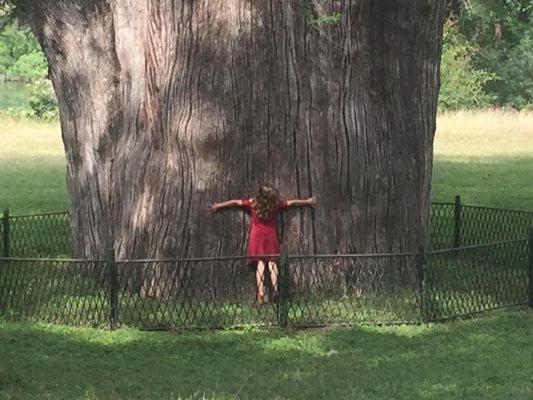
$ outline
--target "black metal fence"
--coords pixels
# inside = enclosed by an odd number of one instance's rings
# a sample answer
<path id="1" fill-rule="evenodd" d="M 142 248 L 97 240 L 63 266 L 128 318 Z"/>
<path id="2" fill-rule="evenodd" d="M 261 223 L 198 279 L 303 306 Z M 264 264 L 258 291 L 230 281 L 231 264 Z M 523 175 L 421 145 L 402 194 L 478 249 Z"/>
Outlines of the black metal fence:
<path id="1" fill-rule="evenodd" d="M 6 208 L 3 214 L 2 221 L 0 229 L 2 238 L 0 254 L 4 257 L 68 257 L 70 253 L 70 236 L 69 222 L 70 224 L 69 212 L 59 212 L 30 215 L 11 216 Z"/>
<path id="2" fill-rule="evenodd" d="M 533 308 L 533 230 L 527 240 L 528 227 L 533 225 L 533 213 L 462 205 L 458 198 L 455 203 L 432 203 L 430 252 L 424 249 L 416 253 L 359 255 L 289 255 L 280 259 L 274 271 L 267 268 L 258 285 L 256 274 L 246 267 L 244 257 L 225 257 L 196 259 L 115 261 L 111 256 L 106 260 L 72 260 L 60 257 L 68 257 L 68 213 L 60 213 L 13 217 L 5 212 L 2 221 L 2 255 L 0 262 L 0 311 L 8 318 L 31 318 L 64 324 L 98 326 L 132 326 L 148 329 L 167 329 L 233 327 L 243 325 L 316 326 L 332 324 L 387 324 L 435 321 L 504 307 L 528 304 Z M 266 296 L 258 298 L 258 287 L 264 285 Z M 35 258 L 55 255 L 55 259 Z"/>
<path id="3" fill-rule="evenodd" d="M 430 238 L 429 249 L 435 250 L 490 243 L 514 239 L 522 239 L 527 237 L 529 227 L 533 226 L 533 211 L 514 210 L 480 206 L 466 205 L 461 204 L 460 196 L 456 196 L 454 203 L 436 202 L 432 203 L 430 218 Z"/>
<path id="4" fill-rule="evenodd" d="M 261 279 L 266 288 L 263 305 L 258 302 L 256 276 L 246 266 L 243 257 L 228 257 L 179 260 L 107 261 L 53 260 L 0 258 L 0 307 L 8 318 L 34 318 L 56 323 L 99 326 L 134 326 L 146 329 L 172 329 L 202 327 L 223 327 L 245 325 L 313 326 L 337 323 L 342 324 L 367 323 L 404 323 L 420 321 L 420 254 L 400 254 L 396 255 L 292 256 L 277 262 L 276 271 L 266 270 Z"/>
<path id="5" fill-rule="evenodd" d="M 428 253 L 424 268 L 422 313 L 424 320 L 431 321 L 441 320 L 453 317 L 475 314 L 484 311 L 513 306 L 531 304 L 533 300 L 533 295 L 531 291 L 531 275 L 533 271 L 532 253 L 533 249 L 533 232 L 530 239 L 518 239 L 499 242 L 492 244 L 472 246 L 454 249 L 432 251 Z"/>
<path id="6" fill-rule="evenodd" d="M 533 290 L 531 286 L 533 234 L 529 240 L 521 239 L 455 249 L 401 254 L 288 256 L 278 262 L 275 272 L 267 269 L 261 277 L 266 295 L 258 300 L 256 275 L 247 268 L 242 257 L 224 257 L 204 259 L 116 261 L 112 259 L 95 261 L 0 258 L 0 307 L 7 319 L 32 318 L 56 323 L 109 327 L 131 326 L 147 329 L 175 329 L 232 327 L 245 325 L 316 326 L 335 324 L 388 324 L 436 321 L 509 306 L 533 304 Z"/>

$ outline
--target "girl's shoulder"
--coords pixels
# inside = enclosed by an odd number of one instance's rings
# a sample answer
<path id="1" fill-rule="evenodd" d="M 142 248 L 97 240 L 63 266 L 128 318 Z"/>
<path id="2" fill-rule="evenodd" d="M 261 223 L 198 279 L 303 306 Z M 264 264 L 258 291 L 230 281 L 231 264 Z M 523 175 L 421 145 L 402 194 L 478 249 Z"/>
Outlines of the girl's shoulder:
<path id="1" fill-rule="evenodd" d="M 254 199 L 252 198 L 247 198 L 240 200 L 242 201 L 242 205 L 246 207 L 248 207 L 252 206 Z"/>

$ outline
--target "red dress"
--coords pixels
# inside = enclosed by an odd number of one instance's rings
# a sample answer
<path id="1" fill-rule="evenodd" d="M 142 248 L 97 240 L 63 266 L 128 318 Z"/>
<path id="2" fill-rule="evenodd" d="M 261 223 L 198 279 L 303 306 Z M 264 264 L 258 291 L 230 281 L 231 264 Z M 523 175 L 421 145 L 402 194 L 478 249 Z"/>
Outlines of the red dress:
<path id="1" fill-rule="evenodd" d="M 280 253 L 280 246 L 277 233 L 277 217 L 280 210 L 287 207 L 287 201 L 279 201 L 277 209 L 269 219 L 263 219 L 258 216 L 253 209 L 250 199 L 243 199 L 242 204 L 250 210 L 251 218 L 251 224 L 248 243 L 247 254 L 247 261 L 250 262 L 261 260 L 268 261 L 276 261 L 277 257 L 273 256 L 267 257 L 261 257 L 265 255 L 275 255 Z"/>

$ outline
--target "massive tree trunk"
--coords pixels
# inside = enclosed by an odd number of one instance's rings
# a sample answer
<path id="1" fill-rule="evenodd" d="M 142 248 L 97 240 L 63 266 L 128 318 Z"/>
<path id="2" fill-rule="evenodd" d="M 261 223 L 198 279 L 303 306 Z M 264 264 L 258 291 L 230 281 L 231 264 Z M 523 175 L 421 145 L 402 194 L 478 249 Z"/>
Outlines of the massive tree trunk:
<path id="1" fill-rule="evenodd" d="M 50 64 L 50 73 L 61 108 L 61 124 L 68 164 L 68 187 L 71 205 L 73 256 L 100 258 L 113 246 L 118 258 L 210 256 L 240 254 L 245 246 L 246 230 L 242 212 L 228 211 L 212 217 L 206 208 L 211 201 L 251 196 L 262 182 L 278 186 L 284 198 L 317 196 L 317 210 L 295 209 L 284 214 L 283 233 L 285 248 L 291 253 L 386 252 L 411 251 L 426 243 L 428 237 L 429 195 L 438 88 L 443 2 L 438 0 L 357 0 L 322 3 L 338 7 L 342 20 L 328 27 L 313 27 L 304 17 L 301 2 L 294 0 L 253 1 L 249 0 L 120 0 L 23 0 L 24 7 Z"/>

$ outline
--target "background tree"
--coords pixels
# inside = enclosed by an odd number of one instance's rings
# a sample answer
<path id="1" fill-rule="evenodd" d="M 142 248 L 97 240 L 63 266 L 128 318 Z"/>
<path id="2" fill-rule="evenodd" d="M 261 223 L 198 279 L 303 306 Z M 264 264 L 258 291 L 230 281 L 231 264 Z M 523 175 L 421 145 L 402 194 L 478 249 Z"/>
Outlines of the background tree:
<path id="1" fill-rule="evenodd" d="M 487 81 L 485 93 L 495 98 L 494 105 L 513 107 L 518 109 L 530 107 L 533 103 L 533 27 L 532 19 L 533 3 L 529 0 L 463 0 L 454 2 L 454 19 L 457 24 L 457 29 L 478 51 L 472 54 L 472 65 L 476 70 L 489 72 L 493 77 Z"/>

